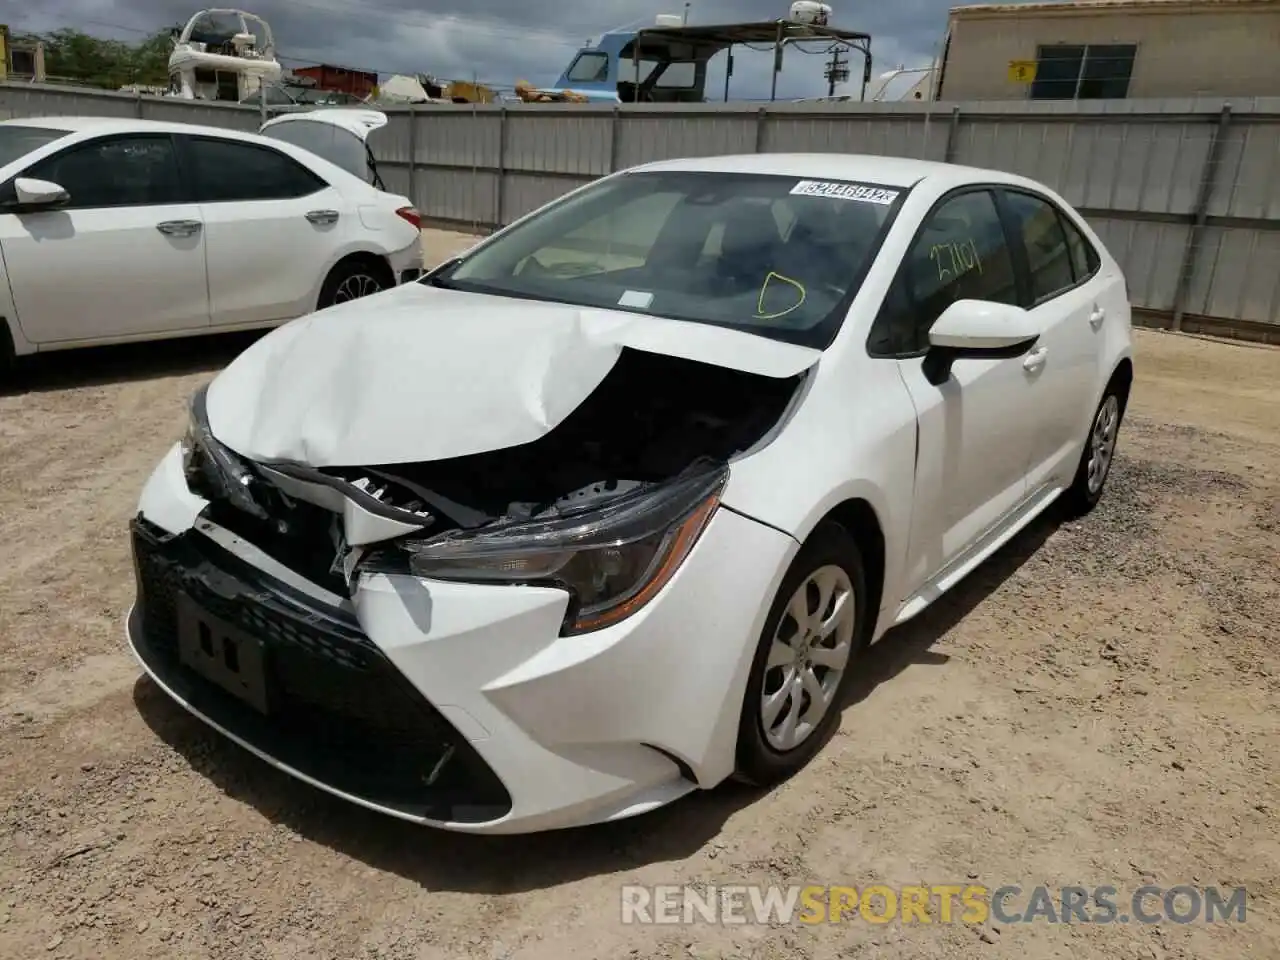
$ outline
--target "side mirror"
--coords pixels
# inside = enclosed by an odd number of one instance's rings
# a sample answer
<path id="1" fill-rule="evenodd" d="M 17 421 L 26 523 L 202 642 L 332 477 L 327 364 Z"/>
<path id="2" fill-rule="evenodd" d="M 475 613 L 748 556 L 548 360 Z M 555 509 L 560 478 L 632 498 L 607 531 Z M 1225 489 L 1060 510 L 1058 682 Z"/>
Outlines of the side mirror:
<path id="1" fill-rule="evenodd" d="M 70 193 L 57 183 L 30 178 L 20 178 L 14 180 L 17 208 L 21 210 L 36 210 L 54 207 L 70 200 Z"/>
<path id="2" fill-rule="evenodd" d="M 942 314 L 929 331 L 930 347 L 925 359 L 925 372 L 931 383 L 939 385 L 949 378 L 953 362 L 958 359 L 1011 359 L 1027 353 L 1039 339 L 1040 332 L 1029 312 L 1018 306 L 978 300 L 956 300 Z"/>

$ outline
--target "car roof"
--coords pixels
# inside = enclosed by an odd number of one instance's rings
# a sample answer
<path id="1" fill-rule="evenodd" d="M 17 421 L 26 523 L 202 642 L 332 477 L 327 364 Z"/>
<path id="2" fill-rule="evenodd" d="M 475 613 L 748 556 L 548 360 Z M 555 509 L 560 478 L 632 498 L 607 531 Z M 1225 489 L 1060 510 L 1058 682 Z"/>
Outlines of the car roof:
<path id="1" fill-rule="evenodd" d="M 769 174 L 782 176 L 864 182 L 899 188 L 912 187 L 926 180 L 933 181 L 938 188 L 946 189 L 972 182 L 989 182 L 1032 185 L 1032 181 L 1009 173 L 935 161 L 871 155 L 832 153 L 761 153 L 716 156 L 659 161 L 631 168 L 636 171 L 674 171 Z"/>
<path id="2" fill-rule="evenodd" d="M 53 130 L 64 131 L 68 134 L 87 134 L 102 135 L 114 133 L 162 133 L 219 136 L 279 146 L 277 141 L 261 137 L 252 132 L 222 127 L 178 122 L 93 116 L 53 116 L 22 118 L 0 121 L 0 128 L 7 126 L 36 127 Z"/>

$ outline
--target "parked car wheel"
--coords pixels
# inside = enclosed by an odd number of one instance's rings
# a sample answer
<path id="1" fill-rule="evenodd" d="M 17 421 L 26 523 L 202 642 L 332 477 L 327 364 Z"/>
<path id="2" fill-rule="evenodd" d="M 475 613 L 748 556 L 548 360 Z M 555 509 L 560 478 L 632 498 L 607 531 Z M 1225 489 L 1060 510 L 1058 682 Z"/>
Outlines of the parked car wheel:
<path id="1" fill-rule="evenodd" d="M 752 784 L 770 785 L 790 777 L 815 755 L 839 721 L 842 703 L 857 656 L 866 644 L 865 575 L 861 554 L 853 538 L 839 525 L 827 524 L 815 531 L 795 558 L 775 597 L 756 652 L 748 680 L 740 724 L 737 751 L 737 778 Z"/>
<path id="2" fill-rule="evenodd" d="M 11 333 L 6 320 L 0 317 L 0 382 L 11 372 L 15 362 L 15 352 Z"/>
<path id="3" fill-rule="evenodd" d="M 1090 512 L 1100 500 L 1113 463 L 1118 437 L 1127 399 L 1121 383 L 1113 380 L 1108 386 L 1091 422 L 1090 433 L 1084 449 L 1072 484 L 1064 494 L 1064 505 L 1069 516 L 1080 517 Z"/>
<path id="4" fill-rule="evenodd" d="M 327 278 L 322 288 L 317 309 L 321 309 L 374 294 L 392 285 L 384 274 L 373 261 L 364 259 L 349 259 L 336 265 Z"/>

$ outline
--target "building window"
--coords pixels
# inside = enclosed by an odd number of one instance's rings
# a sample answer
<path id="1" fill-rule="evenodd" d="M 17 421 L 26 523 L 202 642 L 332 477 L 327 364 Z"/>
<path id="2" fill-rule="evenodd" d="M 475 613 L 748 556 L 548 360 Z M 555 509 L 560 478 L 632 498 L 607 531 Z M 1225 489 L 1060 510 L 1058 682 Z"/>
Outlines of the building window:
<path id="1" fill-rule="evenodd" d="M 1090 99 L 1122 99 L 1127 96 L 1136 53 L 1136 45 L 1062 45 L 1039 46 L 1037 53 L 1037 70 L 1030 94 L 1032 99 L 1057 100 Z"/>

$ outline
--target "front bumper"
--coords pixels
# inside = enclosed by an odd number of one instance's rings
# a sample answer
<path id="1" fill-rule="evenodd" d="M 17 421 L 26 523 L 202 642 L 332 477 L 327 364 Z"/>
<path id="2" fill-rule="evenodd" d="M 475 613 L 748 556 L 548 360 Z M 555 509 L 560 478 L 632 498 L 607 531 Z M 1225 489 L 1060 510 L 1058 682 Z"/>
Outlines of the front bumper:
<path id="1" fill-rule="evenodd" d="M 130 643 L 146 671 L 177 701 L 223 733 L 288 773 L 354 802 L 409 820 L 462 831 L 521 833 L 621 818 L 656 808 L 698 787 L 713 787 L 732 772 L 742 692 L 765 612 L 797 544 L 779 532 L 722 508 L 676 576 L 650 605 L 622 624 L 584 637 L 558 637 L 567 597 L 554 589 L 448 583 L 380 573 L 361 576 L 350 599 L 329 594 L 234 534 L 207 521 L 205 504 L 186 489 L 176 447 L 159 466 L 144 491 L 134 535 L 138 596 L 129 624 Z M 273 693 L 267 716 L 194 675 L 176 657 L 174 593 L 187 593 L 199 606 L 261 641 Z"/>

